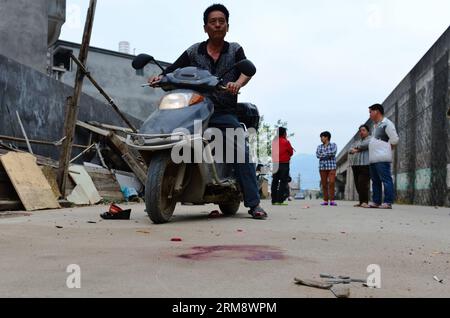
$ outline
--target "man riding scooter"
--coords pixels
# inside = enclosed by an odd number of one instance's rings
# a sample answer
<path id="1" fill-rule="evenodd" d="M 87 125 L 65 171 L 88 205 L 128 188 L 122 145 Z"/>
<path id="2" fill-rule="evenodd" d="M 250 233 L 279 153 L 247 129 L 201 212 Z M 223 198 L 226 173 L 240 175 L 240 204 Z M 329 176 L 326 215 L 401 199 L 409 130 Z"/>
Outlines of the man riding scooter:
<path id="1" fill-rule="evenodd" d="M 161 79 L 165 75 L 183 67 L 194 66 L 210 71 L 214 75 L 218 75 L 227 71 L 236 63 L 246 58 L 243 48 L 239 44 L 226 42 L 225 37 L 229 28 L 229 12 L 225 6 L 216 3 L 205 10 L 204 15 L 204 31 L 208 34 L 209 40 L 205 42 L 195 44 L 188 49 L 176 60 L 174 64 L 166 69 L 163 74 L 149 79 L 150 86 L 155 86 Z M 237 96 L 241 88 L 249 82 L 251 78 L 234 70 L 224 75 L 223 82 L 228 91 L 223 92 L 214 92 L 211 97 L 214 103 L 215 111 L 209 123 L 209 127 L 215 127 L 224 131 L 228 128 L 237 129 L 241 127 L 236 114 L 237 102 Z M 260 205 L 259 189 L 257 182 L 255 165 L 248 160 L 248 145 L 237 145 L 233 140 L 226 139 L 227 144 L 231 144 L 236 153 L 238 147 L 245 147 L 246 157 L 245 163 L 234 163 L 235 174 L 244 196 L 244 205 L 250 209 L 249 213 L 256 219 L 267 219 L 267 214 Z"/>

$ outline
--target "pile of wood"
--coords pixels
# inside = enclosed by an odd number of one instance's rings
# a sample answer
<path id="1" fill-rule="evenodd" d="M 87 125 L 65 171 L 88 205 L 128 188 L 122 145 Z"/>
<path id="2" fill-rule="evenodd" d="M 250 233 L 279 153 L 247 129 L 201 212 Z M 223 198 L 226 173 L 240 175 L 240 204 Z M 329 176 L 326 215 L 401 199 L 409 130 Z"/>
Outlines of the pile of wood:
<path id="1" fill-rule="evenodd" d="M 59 142 L 37 141 L 28 139 L 27 135 L 19 115 L 17 115 L 24 139 L 8 136 L 0 136 L 0 210 L 6 210 L 23 207 L 28 210 L 50 209 L 59 207 L 58 199 L 62 197 L 75 204 L 95 204 L 105 199 L 111 201 L 123 200 L 121 188 L 117 177 L 121 171 L 113 171 L 115 163 L 122 164 L 130 170 L 138 181 L 132 183 L 144 185 L 146 181 L 147 167 L 145 162 L 136 151 L 129 148 L 121 134 L 138 131 L 102 87 L 97 83 L 85 66 L 87 60 L 96 7 L 96 0 L 90 0 L 81 46 L 78 58 L 71 54 L 71 58 L 78 66 L 74 89 L 74 94 L 67 99 L 63 138 Z M 82 88 L 84 77 L 87 77 L 112 108 L 130 129 L 95 123 L 88 123 L 77 121 Z M 91 143 L 87 146 L 74 145 L 76 127 L 87 130 L 105 141 L 109 149 L 110 165 L 107 165 L 103 157 L 98 143 Z M 60 147 L 60 153 L 59 162 L 35 155 L 30 144 L 37 143 L 51 146 Z M 81 161 L 84 154 L 95 147 L 101 162 L 102 166 L 84 165 L 73 165 L 72 163 Z M 26 142 L 28 153 L 4 145 L 1 140 L 17 142 Z M 73 148 L 84 148 L 83 152 L 75 158 L 71 158 Z M 127 181 L 128 175 L 120 179 Z"/>
<path id="2" fill-rule="evenodd" d="M 78 129 L 87 129 L 90 133 L 100 136 L 106 142 L 107 152 L 123 161 L 128 171 L 123 171 L 118 167 L 114 167 L 114 161 L 108 160 L 109 166 L 106 165 L 103 156 L 97 143 L 83 148 L 87 151 L 91 148 L 97 150 L 98 155 L 102 160 L 102 166 L 85 162 L 81 165 L 71 164 L 69 168 L 69 177 L 66 187 L 66 195 L 62 195 L 58 186 L 57 177 L 59 165 L 57 161 L 10 147 L 0 140 L 0 211 L 19 210 L 23 209 L 31 211 L 60 208 L 60 202 L 68 202 L 77 205 L 88 205 L 103 202 L 123 202 L 125 199 L 122 191 L 124 187 L 132 186 L 137 192 L 142 192 L 146 179 L 146 164 L 139 154 L 128 148 L 123 135 L 130 132 L 129 129 L 96 123 L 87 123 L 78 121 L 77 125 Z M 78 156 L 73 161 L 83 162 L 83 153 Z"/>

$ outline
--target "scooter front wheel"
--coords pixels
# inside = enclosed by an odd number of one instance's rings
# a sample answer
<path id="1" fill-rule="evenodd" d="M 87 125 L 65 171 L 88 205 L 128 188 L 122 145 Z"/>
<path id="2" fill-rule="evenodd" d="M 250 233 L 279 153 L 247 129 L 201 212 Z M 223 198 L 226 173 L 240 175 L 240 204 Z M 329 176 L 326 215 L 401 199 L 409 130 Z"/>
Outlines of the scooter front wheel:
<path id="1" fill-rule="evenodd" d="M 151 160 L 149 165 L 147 181 L 145 189 L 145 197 L 146 211 L 152 221 L 156 224 L 163 224 L 169 222 L 173 215 L 176 205 L 176 200 L 171 197 L 176 180 L 177 172 L 178 171 L 177 166 L 171 161 L 170 153 L 162 152 L 158 153 L 155 153 Z"/>

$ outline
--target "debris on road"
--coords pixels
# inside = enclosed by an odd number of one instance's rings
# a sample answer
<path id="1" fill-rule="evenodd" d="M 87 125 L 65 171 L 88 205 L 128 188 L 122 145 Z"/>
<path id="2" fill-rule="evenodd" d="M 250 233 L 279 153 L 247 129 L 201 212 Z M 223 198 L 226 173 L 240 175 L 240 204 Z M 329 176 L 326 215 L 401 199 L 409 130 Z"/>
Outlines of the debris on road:
<path id="1" fill-rule="evenodd" d="M 171 241 L 174 242 L 182 242 L 183 241 L 182 238 L 172 238 Z"/>
<path id="2" fill-rule="evenodd" d="M 336 297 L 337 298 L 349 298 L 350 296 L 350 288 L 348 287 L 340 287 L 333 286 L 330 290 Z"/>
<path id="3" fill-rule="evenodd" d="M 137 233 L 146 234 L 150 234 L 150 232 L 148 231 L 143 230 L 140 230 L 136 231 Z"/>
<path id="4" fill-rule="evenodd" d="M 323 278 L 330 279 L 326 282 L 334 284 L 342 284 L 361 283 L 365 283 L 368 281 L 365 279 L 356 279 L 349 276 L 340 275 L 338 276 L 327 274 L 320 274 L 320 277 Z"/>
<path id="5" fill-rule="evenodd" d="M 63 226 L 56 226 L 56 228 L 61 229 L 63 229 Z"/>
<path id="6" fill-rule="evenodd" d="M 295 278 L 295 284 L 310 287 L 328 290 L 332 288 L 333 285 L 332 284 L 314 280 L 304 279 Z"/>
<path id="7" fill-rule="evenodd" d="M 439 283 L 444 284 L 444 280 L 442 279 L 440 279 L 436 276 L 434 276 L 433 279 Z"/>

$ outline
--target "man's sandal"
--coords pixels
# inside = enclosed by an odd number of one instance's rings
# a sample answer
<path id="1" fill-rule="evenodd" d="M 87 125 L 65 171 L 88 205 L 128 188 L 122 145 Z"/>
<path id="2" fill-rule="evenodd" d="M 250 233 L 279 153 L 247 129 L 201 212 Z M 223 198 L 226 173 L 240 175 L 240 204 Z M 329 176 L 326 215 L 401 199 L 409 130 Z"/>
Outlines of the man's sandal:
<path id="1" fill-rule="evenodd" d="M 259 206 L 258 206 L 255 208 L 250 210 L 249 213 L 254 219 L 262 220 L 267 218 L 268 216 L 268 214 Z"/>

